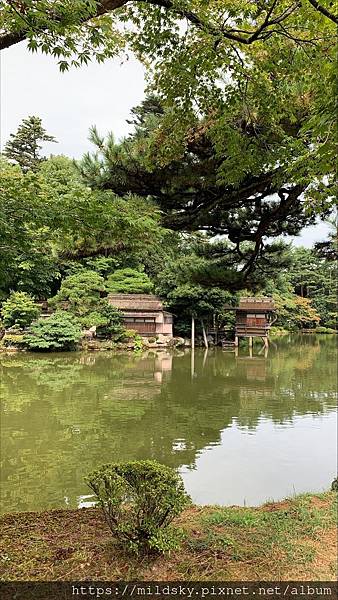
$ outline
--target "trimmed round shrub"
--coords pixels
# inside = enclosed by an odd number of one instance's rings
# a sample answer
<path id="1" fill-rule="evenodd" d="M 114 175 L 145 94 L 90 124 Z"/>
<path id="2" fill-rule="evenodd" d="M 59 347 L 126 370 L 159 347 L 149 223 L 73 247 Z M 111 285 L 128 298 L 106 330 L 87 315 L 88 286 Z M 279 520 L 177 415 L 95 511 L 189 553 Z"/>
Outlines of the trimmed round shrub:
<path id="1" fill-rule="evenodd" d="M 41 309 L 35 302 L 33 297 L 29 294 L 25 292 L 12 292 L 7 300 L 2 305 L 1 313 L 5 327 L 11 327 L 15 325 L 19 326 L 20 328 L 24 328 L 28 326 L 40 315 Z"/>
<path id="2" fill-rule="evenodd" d="M 74 350 L 81 337 L 81 329 L 77 320 L 71 315 L 65 312 L 60 311 L 53 314 L 49 317 L 39 319 L 30 329 L 29 333 L 25 335 L 24 342 L 28 349 L 34 351 L 67 351 Z"/>
<path id="3" fill-rule="evenodd" d="M 98 499 L 98 504 L 102 507 L 106 520 L 114 536 L 128 549 L 137 553 L 144 551 L 155 551 L 164 553 L 179 547 L 181 534 L 180 530 L 169 526 L 172 521 L 191 501 L 185 490 L 181 477 L 171 468 L 151 460 L 107 464 L 92 472 L 85 480 Z"/>
<path id="4" fill-rule="evenodd" d="M 108 276 L 106 285 L 108 292 L 115 293 L 122 293 L 137 294 L 141 293 L 146 294 L 153 291 L 153 285 L 150 279 L 146 273 L 135 270 L 137 269 L 128 268 L 123 269 L 119 269 Z"/>

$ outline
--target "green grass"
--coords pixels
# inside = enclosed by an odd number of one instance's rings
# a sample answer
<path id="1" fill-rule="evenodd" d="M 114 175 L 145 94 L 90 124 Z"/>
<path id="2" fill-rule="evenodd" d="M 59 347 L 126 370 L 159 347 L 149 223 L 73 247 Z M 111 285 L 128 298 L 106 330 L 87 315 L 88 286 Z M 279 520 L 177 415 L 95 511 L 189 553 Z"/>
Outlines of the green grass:
<path id="1" fill-rule="evenodd" d="M 84 580 L 144 579 L 161 580 L 257 580 L 330 580 L 334 578 L 337 554 L 336 543 L 336 528 L 337 494 L 333 491 L 321 494 L 305 494 L 277 503 L 270 503 L 258 508 L 208 506 L 204 507 L 193 506 L 185 511 L 177 520 L 177 525 L 184 530 L 185 535 L 181 550 L 170 555 L 135 557 L 128 555 L 114 541 L 99 509 L 61 510 L 42 513 L 20 513 L 13 515 L 5 515 L 2 520 L 3 543 L 0 547 L 0 578 L 12 580 L 19 579 L 28 580 L 59 579 Z"/>

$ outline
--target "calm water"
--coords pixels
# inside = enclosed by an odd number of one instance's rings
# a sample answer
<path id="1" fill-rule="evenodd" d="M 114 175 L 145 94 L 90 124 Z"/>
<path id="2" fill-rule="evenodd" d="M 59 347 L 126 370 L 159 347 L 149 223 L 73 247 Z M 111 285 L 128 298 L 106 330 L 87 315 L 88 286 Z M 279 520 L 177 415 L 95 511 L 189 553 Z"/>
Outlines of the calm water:
<path id="1" fill-rule="evenodd" d="M 243 504 L 254 505 L 268 499 L 277 499 L 303 491 L 319 491 L 328 488 L 336 473 L 336 358 L 334 337 L 289 336 L 272 343 L 266 358 L 255 349 L 253 358 L 248 357 L 248 349 L 242 348 L 238 357 L 221 349 L 195 352 L 193 367 L 190 352 L 161 353 L 138 356 L 100 353 L 81 353 L 53 355 L 20 354 L 0 356 L 2 405 L 1 412 L 2 447 L 2 508 L 4 512 L 52 508 L 85 506 L 91 499 L 82 477 L 96 466 L 108 461 L 153 458 L 179 469 L 194 501 L 198 503 Z"/>

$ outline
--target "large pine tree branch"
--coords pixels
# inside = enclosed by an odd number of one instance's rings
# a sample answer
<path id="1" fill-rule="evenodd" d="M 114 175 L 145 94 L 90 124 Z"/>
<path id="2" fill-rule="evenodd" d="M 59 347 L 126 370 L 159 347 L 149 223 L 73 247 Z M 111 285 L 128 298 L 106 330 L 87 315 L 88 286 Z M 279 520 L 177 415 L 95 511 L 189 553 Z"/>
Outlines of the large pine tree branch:
<path id="1" fill-rule="evenodd" d="M 244 274 L 244 281 L 248 278 L 254 267 L 262 248 L 263 241 L 263 237 L 267 235 L 270 226 L 274 221 L 283 220 L 287 217 L 292 206 L 304 191 L 306 186 L 296 185 L 290 190 L 288 190 L 287 197 L 283 194 L 280 195 L 280 203 L 272 210 L 263 215 L 261 219 L 254 235 L 254 239 L 255 243 L 254 248 L 250 257 L 244 265 L 241 272 Z"/>
<path id="2" fill-rule="evenodd" d="M 128 3 L 135 3 L 139 2 L 164 8 L 181 18 L 185 19 L 201 30 L 218 39 L 226 39 L 243 45 L 247 45 L 251 44 L 257 40 L 264 39 L 271 34 L 271 27 L 275 26 L 285 21 L 300 5 L 299 1 L 290 4 L 288 8 L 279 14 L 273 14 L 278 7 L 279 0 L 272 0 L 271 4 L 267 9 L 266 16 L 262 23 L 256 29 L 240 32 L 233 28 L 227 28 L 201 19 L 195 12 L 176 6 L 174 0 L 102 0 L 96 4 L 98 5 L 95 14 L 89 15 L 83 19 L 82 23 L 88 21 L 92 18 L 106 14 L 120 8 Z M 27 38 L 29 28 L 23 26 L 23 30 L 12 32 L 10 31 L 0 34 L 0 50 L 7 48 L 20 42 Z M 56 13 L 53 18 L 57 22 L 61 22 L 61 18 Z M 308 0 L 313 4 L 319 4 L 314 0 Z M 39 31 L 42 33 L 48 29 L 46 27 Z M 32 23 L 32 29 L 34 32 L 34 26 Z M 39 33 L 38 27 L 35 33 Z"/>

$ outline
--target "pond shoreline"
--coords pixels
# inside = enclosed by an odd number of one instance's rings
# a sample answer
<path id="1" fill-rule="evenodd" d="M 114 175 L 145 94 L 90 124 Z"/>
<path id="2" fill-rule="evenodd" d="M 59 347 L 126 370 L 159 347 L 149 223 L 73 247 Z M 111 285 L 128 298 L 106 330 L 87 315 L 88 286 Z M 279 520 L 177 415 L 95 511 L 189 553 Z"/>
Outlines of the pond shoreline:
<path id="1" fill-rule="evenodd" d="M 114 342 L 110 340 L 94 340 L 91 342 L 85 342 L 71 352 L 105 352 L 112 351 L 117 353 L 122 352 L 126 352 L 130 353 L 134 352 L 141 353 L 150 350 L 160 350 L 158 351 L 181 349 L 191 349 L 191 343 L 189 339 L 175 337 L 166 343 L 149 343 L 143 342 L 143 346 L 139 347 L 132 343 Z M 0 354 L 25 353 L 33 353 L 30 349 L 13 346 L 5 346 L 0 343 Z M 333 330 L 328 331 L 303 330 L 295 333 L 298 335 L 310 336 L 337 335 L 338 331 Z M 270 337 L 271 341 L 287 335 L 294 335 L 295 331 L 281 330 L 273 333 Z M 59 351 L 48 351 L 48 354 L 56 355 L 65 354 L 70 351 L 61 350 Z M 195 344 L 196 349 L 205 349 L 204 343 L 196 341 Z M 211 343 L 209 350 L 218 347 Z M 35 351 L 35 354 L 45 353 L 47 351 Z M 261 340 L 257 338 L 253 344 L 258 344 Z M 245 342 L 239 345 L 244 346 Z"/>
<path id="2" fill-rule="evenodd" d="M 212 506 L 193 506 L 184 512 L 175 522 L 186 532 L 181 550 L 169 556 L 147 556 L 139 558 L 127 554 L 115 544 L 99 508 L 65 509 L 40 512 L 9 513 L 1 517 L 2 539 L 0 546 L 1 567 L 0 574 L 3 581 L 84 580 L 159 580 L 163 581 L 178 580 L 276 580 L 280 581 L 313 580 L 330 581 L 335 579 L 337 551 L 336 524 L 336 492 L 331 491 L 319 494 L 305 494 L 275 503 L 271 502 L 255 508 Z"/>
<path id="3" fill-rule="evenodd" d="M 160 350 L 158 351 L 181 349 L 191 349 L 191 339 L 175 336 L 167 341 L 149 342 L 147 338 L 142 338 L 142 343 L 140 346 L 132 341 L 128 342 L 115 342 L 111 340 L 103 340 L 99 339 L 87 340 L 83 340 L 77 348 L 72 352 L 105 352 L 112 351 L 117 353 L 122 352 L 135 352 L 140 353 L 149 350 Z M 317 336 L 338 335 L 338 330 L 317 331 L 312 329 L 306 330 L 306 329 L 296 332 L 277 328 L 270 334 L 270 340 L 277 339 L 289 335 L 299 335 L 303 336 L 313 335 Z M 19 347 L 21 345 L 5 346 L 0 339 L 0 354 L 10 354 L 18 352 L 27 352 L 32 353 L 31 349 Z M 199 339 L 195 341 L 195 349 L 205 349 L 203 340 Z M 53 351 L 47 353 L 52 354 L 59 355 L 65 352 L 69 352 L 69 350 L 63 350 Z M 260 338 L 254 338 L 254 344 L 260 344 Z M 218 347 L 210 343 L 209 350 Z M 35 354 L 45 353 L 46 349 L 42 351 L 35 351 Z M 241 340 L 240 346 L 245 346 L 245 341 Z"/>

